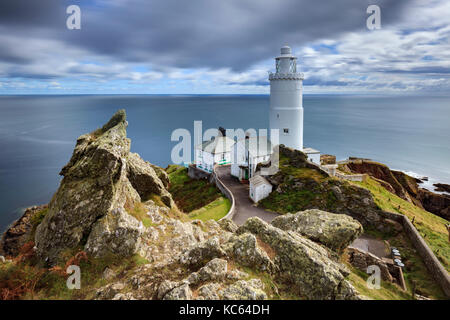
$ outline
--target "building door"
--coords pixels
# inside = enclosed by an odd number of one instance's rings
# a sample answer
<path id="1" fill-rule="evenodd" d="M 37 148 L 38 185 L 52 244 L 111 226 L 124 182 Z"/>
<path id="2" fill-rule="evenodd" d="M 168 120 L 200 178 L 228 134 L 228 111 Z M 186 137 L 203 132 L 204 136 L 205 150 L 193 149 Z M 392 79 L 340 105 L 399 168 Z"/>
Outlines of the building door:
<path id="1" fill-rule="evenodd" d="M 244 179 L 247 180 L 248 180 L 248 169 L 245 169 L 244 172 Z"/>

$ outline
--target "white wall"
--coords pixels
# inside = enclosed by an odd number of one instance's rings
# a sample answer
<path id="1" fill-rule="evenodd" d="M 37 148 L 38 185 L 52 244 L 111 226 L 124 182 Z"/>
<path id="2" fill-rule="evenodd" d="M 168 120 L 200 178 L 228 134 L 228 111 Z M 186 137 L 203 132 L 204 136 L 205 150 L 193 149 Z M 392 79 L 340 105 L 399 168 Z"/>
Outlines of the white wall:
<path id="1" fill-rule="evenodd" d="M 303 118 L 302 95 L 302 80 L 270 80 L 270 111 L 269 120 L 271 129 L 279 129 L 279 143 L 298 150 L 303 150 Z M 283 128 L 290 129 L 288 134 L 283 133 Z"/>
<path id="2" fill-rule="evenodd" d="M 272 186 L 268 184 L 264 184 L 256 186 L 256 187 L 250 182 L 249 196 L 255 203 L 267 197 L 272 191 Z"/>
<path id="3" fill-rule="evenodd" d="M 312 154 L 307 154 L 308 158 L 309 161 L 314 163 L 320 165 L 320 153 L 314 153 Z"/>

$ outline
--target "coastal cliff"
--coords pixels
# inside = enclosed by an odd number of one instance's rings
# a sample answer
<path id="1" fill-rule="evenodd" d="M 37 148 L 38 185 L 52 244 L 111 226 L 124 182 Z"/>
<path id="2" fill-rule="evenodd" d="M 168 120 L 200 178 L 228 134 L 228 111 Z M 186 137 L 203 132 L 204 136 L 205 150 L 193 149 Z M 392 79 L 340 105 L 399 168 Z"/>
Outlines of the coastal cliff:
<path id="1" fill-rule="evenodd" d="M 400 171 L 391 170 L 388 166 L 380 163 L 368 160 L 356 158 L 340 166 L 341 170 L 353 173 L 363 173 L 368 174 L 379 181 L 382 186 L 387 190 L 395 194 L 401 198 L 443 218 L 449 220 L 450 218 L 450 195 L 434 193 L 419 186 L 420 180 L 412 177 Z"/>

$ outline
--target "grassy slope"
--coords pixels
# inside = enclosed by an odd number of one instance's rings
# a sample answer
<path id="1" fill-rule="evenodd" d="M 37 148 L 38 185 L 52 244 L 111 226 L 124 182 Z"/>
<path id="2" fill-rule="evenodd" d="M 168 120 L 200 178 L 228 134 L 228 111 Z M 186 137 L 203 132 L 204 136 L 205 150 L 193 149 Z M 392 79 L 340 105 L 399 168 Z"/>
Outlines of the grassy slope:
<path id="1" fill-rule="evenodd" d="M 403 214 L 411 220 L 414 218 L 414 224 L 415 226 L 430 248 L 448 271 L 450 270 L 450 248 L 448 240 L 448 233 L 445 225 L 448 224 L 448 221 L 424 210 L 402 199 L 386 190 L 376 181 L 370 178 L 363 182 L 353 182 L 357 185 L 368 189 L 372 194 L 377 205 L 383 210 Z"/>
<path id="2" fill-rule="evenodd" d="M 187 174 L 187 168 L 181 166 L 171 165 L 167 170 L 168 175 L 169 173 L 170 185 L 169 190 L 180 210 L 190 214 L 188 216 L 192 219 L 199 219 L 203 221 L 211 219 L 218 220 L 224 216 L 225 216 L 231 206 L 230 201 L 221 194 L 220 190 L 205 180 L 191 180 Z"/>
<path id="3" fill-rule="evenodd" d="M 304 190 L 285 190 L 283 193 L 273 192 L 266 198 L 260 201 L 259 205 L 264 208 L 281 213 L 295 212 L 304 210 L 309 206 L 313 205 L 317 202 L 321 202 L 325 201 L 331 207 L 335 201 L 335 197 L 332 193 L 328 194 L 319 193 L 314 190 L 302 189 Z M 315 170 L 307 168 L 296 168 L 290 165 L 287 157 L 280 154 L 279 167 L 283 176 L 303 179 L 308 180 L 313 180 L 319 183 L 329 180 L 332 181 L 332 179 L 324 176 Z"/>

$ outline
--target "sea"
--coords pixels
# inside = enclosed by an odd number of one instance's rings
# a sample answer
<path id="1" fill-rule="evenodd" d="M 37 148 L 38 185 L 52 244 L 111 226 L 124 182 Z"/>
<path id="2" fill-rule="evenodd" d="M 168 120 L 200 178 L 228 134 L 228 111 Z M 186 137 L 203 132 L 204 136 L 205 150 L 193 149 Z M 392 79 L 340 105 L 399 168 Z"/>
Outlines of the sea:
<path id="1" fill-rule="evenodd" d="M 268 127 L 269 95 L 35 95 L 18 96 L 0 96 L 0 232 L 21 215 L 27 206 L 48 203 L 61 181 L 60 170 L 70 159 L 77 137 L 101 126 L 119 109 L 126 108 L 128 124 L 128 136 L 131 140 L 131 151 L 139 153 L 143 159 L 163 167 L 171 164 L 171 151 L 178 142 L 171 139 L 174 129 L 186 129 L 192 134 L 191 145 L 194 144 L 194 121 L 202 121 L 203 131 L 221 126 L 228 129 L 263 129 Z M 304 146 L 317 149 L 326 154 L 334 154 L 339 161 L 352 156 L 372 159 L 386 164 L 393 169 L 401 170 L 417 177 L 429 177 L 424 186 L 432 190 L 432 183 L 450 183 L 450 97 L 426 96 L 382 96 L 338 95 L 304 95 Z"/>

